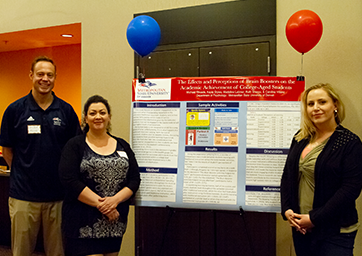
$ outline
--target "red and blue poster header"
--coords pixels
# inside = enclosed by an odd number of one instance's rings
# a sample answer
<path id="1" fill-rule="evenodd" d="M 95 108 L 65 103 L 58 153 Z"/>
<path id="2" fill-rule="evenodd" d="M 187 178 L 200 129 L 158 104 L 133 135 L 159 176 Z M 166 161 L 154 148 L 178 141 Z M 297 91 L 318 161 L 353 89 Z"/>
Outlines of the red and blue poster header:
<path id="1" fill-rule="evenodd" d="M 304 91 L 305 81 L 297 81 L 297 77 L 271 77 L 267 76 L 263 77 L 259 76 L 257 77 L 186 77 L 164 78 L 158 78 L 146 79 L 144 83 L 139 83 L 138 79 L 133 79 L 132 101 L 226 101 L 298 101 L 301 94 Z"/>

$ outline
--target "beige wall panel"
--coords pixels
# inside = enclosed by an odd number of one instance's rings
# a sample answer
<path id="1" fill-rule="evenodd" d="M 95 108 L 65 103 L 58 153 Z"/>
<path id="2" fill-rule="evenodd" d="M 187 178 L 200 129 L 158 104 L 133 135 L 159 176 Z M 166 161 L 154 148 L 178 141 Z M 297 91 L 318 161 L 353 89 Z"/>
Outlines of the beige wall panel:
<path id="1" fill-rule="evenodd" d="M 359 0 L 344 1 L 332 0 L 277 0 L 277 76 L 293 76 L 299 74 L 301 67 L 301 54 L 294 50 L 289 44 L 285 35 L 285 26 L 290 16 L 297 11 L 307 9 L 316 12 L 321 19 L 324 27 L 323 34 L 321 39 L 314 49 L 304 55 L 304 75 L 306 78 L 306 86 L 308 87 L 321 82 L 328 82 L 334 87 L 341 96 L 346 106 L 346 118 L 343 125 L 356 133 L 362 138 L 362 105 L 361 97 L 362 93 L 362 17 L 360 14 L 362 9 L 362 2 Z M 284 256 L 294 255 L 292 248 L 291 232 L 286 221 L 285 223 L 280 216 L 277 216 L 277 256 Z M 361 242 L 362 236 L 361 232 L 358 232 L 355 245 L 355 255 L 361 255 L 362 251 Z M 362 215 L 362 202 L 360 197 L 358 201 L 358 208 L 360 219 Z"/>

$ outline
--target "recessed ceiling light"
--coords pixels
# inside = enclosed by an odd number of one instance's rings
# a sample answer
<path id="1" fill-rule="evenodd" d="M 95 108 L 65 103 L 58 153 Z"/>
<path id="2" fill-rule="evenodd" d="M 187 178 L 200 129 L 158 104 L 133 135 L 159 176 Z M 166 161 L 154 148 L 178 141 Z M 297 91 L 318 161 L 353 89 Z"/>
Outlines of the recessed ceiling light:
<path id="1" fill-rule="evenodd" d="M 63 34 L 60 36 L 70 38 L 74 36 L 71 34 Z"/>

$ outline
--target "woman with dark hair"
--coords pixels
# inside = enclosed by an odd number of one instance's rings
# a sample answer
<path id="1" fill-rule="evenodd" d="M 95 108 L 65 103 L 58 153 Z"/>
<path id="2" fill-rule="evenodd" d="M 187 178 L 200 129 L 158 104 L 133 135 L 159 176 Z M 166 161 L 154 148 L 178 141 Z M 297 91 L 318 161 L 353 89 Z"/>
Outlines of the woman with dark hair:
<path id="1" fill-rule="evenodd" d="M 307 89 L 302 95 L 302 117 L 301 128 L 294 137 L 289 152 L 284 169 L 281 182 L 281 212 L 284 219 L 288 221 L 292 228 L 294 245 L 297 256 L 329 256 L 334 255 L 353 256 L 354 241 L 359 224 L 355 202 L 361 192 L 362 184 L 362 145 L 358 136 L 341 125 L 345 115 L 344 106 L 340 98 L 329 84 L 318 84 Z"/>
<path id="2" fill-rule="evenodd" d="M 120 249 L 123 236 L 126 230 L 127 219 L 130 199 L 136 192 L 140 183 L 140 176 L 137 162 L 133 152 L 127 142 L 110 134 L 111 111 L 107 100 L 100 96 L 96 95 L 89 98 L 84 106 L 82 125 L 84 134 L 71 139 L 64 148 L 59 167 L 61 180 L 66 191 L 66 195 L 63 205 L 62 223 L 65 251 L 66 255 L 96 255 L 117 256 Z"/>

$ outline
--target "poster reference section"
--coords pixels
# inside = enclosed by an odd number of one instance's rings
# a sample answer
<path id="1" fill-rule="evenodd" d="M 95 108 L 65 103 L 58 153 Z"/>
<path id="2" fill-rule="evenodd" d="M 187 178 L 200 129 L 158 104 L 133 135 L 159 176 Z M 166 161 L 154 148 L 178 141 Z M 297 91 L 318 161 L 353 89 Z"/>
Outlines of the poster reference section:
<path id="1" fill-rule="evenodd" d="M 141 185 L 136 197 L 136 203 L 141 206 L 232 210 L 239 210 L 241 206 L 246 211 L 280 212 L 280 179 L 293 135 L 297 132 L 300 126 L 300 105 L 299 98 L 305 87 L 304 81 L 297 81 L 296 77 L 197 77 L 195 78 L 172 78 L 148 79 L 142 84 L 137 79 L 133 79 L 132 111 L 132 146 L 139 164 L 141 173 Z"/>

